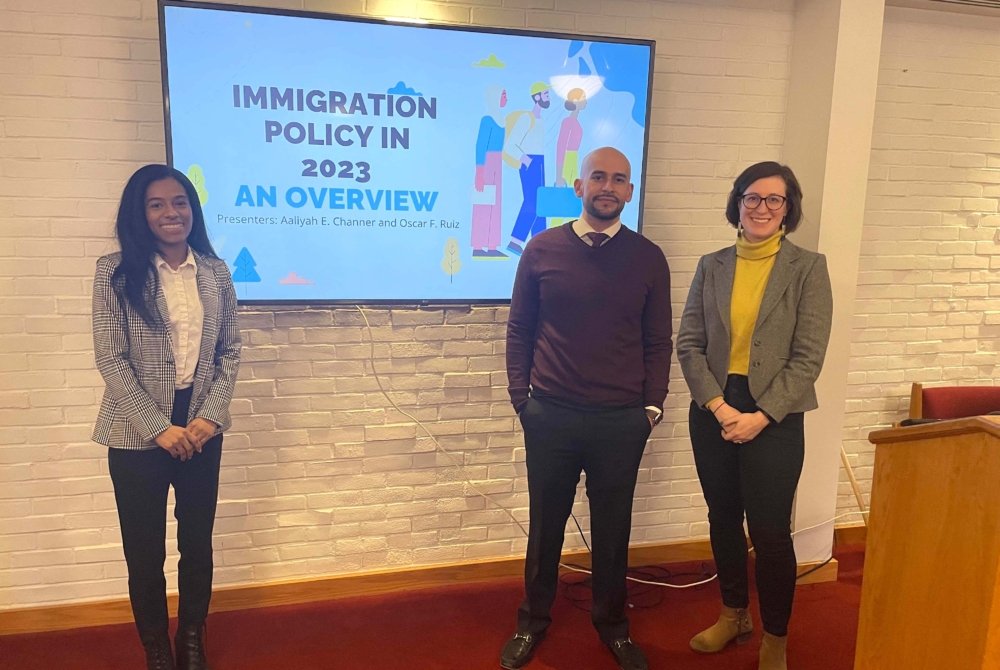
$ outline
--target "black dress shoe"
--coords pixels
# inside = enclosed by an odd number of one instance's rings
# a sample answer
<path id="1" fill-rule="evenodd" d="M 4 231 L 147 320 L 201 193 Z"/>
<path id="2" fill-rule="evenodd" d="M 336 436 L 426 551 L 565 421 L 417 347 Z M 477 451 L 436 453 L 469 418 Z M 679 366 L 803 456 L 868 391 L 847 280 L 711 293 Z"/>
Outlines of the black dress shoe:
<path id="1" fill-rule="evenodd" d="M 607 645 L 614 656 L 617 663 L 622 670 L 648 670 L 648 662 L 642 651 L 630 638 L 626 637 L 614 641 Z"/>
<path id="2" fill-rule="evenodd" d="M 203 632 L 203 626 L 180 626 L 175 637 L 175 647 L 177 663 L 177 670 L 210 670 L 205 654 L 202 636 Z"/>
<path id="3" fill-rule="evenodd" d="M 502 668 L 509 670 L 516 670 L 523 667 L 530 661 L 537 646 L 545 638 L 545 633 L 537 634 L 518 632 L 504 645 L 500 657 L 500 664 Z"/>
<path id="4" fill-rule="evenodd" d="M 139 634 L 145 651 L 147 670 L 175 670 L 174 658 L 171 652 L 169 634 L 165 631 L 150 631 Z"/>

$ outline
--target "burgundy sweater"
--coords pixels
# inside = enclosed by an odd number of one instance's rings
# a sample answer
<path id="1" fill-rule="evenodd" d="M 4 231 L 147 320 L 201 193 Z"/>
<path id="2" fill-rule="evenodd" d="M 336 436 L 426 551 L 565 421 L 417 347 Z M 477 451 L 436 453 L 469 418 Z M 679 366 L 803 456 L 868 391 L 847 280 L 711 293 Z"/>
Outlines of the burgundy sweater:
<path id="1" fill-rule="evenodd" d="M 571 222 L 536 235 L 526 248 L 517 269 L 507 330 L 506 360 L 511 401 L 518 412 L 529 396 L 529 382 L 534 396 L 547 396 L 576 405 L 609 407 L 650 406 L 661 408 L 667 393 L 672 351 L 672 322 L 669 268 L 663 253 L 655 244 L 625 227 L 600 247 L 591 247 L 574 233 Z"/>

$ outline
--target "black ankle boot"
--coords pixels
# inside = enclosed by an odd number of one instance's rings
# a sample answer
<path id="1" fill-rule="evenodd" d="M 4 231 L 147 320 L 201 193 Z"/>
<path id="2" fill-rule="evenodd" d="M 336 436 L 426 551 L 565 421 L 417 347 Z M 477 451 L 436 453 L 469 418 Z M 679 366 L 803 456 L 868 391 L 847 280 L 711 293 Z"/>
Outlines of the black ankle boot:
<path id="1" fill-rule="evenodd" d="M 147 670 L 175 670 L 174 658 L 171 652 L 170 643 L 168 632 L 164 631 L 147 631 L 139 634 L 145 651 Z"/>
<path id="2" fill-rule="evenodd" d="M 175 639 L 175 647 L 177 662 L 177 670 L 210 670 L 205 654 L 203 640 L 204 625 L 195 626 L 179 626 Z"/>

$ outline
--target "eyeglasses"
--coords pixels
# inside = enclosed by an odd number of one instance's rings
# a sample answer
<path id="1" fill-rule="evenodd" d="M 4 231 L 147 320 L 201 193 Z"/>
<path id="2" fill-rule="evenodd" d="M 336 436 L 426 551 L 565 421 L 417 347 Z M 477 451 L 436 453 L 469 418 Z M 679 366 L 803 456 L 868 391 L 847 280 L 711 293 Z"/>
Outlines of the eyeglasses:
<path id="1" fill-rule="evenodd" d="M 774 211 L 780 209 L 786 202 L 786 197 L 778 195 L 770 195 L 763 199 L 760 195 L 751 193 L 741 196 L 740 199 L 744 207 L 749 210 L 753 210 L 757 209 L 763 200 L 768 210 Z"/>

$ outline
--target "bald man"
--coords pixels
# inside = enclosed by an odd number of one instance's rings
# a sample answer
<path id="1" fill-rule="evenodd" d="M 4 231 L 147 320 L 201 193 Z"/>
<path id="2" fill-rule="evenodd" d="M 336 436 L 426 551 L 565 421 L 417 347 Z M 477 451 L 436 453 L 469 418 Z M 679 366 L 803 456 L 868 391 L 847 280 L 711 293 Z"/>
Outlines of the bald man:
<path id="1" fill-rule="evenodd" d="M 633 496 L 641 457 L 650 432 L 660 419 L 668 385 L 672 332 L 669 270 L 663 252 L 653 243 L 621 225 L 620 214 L 633 195 L 628 158 L 609 146 L 588 154 L 574 187 L 584 206 L 582 218 L 537 234 L 528 244 L 518 266 L 507 329 L 507 365 L 510 398 L 524 430 L 529 497 L 530 526 L 525 569 L 526 597 L 519 610 L 517 631 L 501 651 L 501 667 L 515 670 L 527 664 L 551 622 L 549 613 L 557 591 L 558 570 L 566 523 L 571 511 L 581 471 L 586 472 L 586 489 L 590 504 L 593 563 L 593 624 L 623 670 L 647 670 L 645 654 L 630 638 L 626 613 L 626 576 Z"/>

